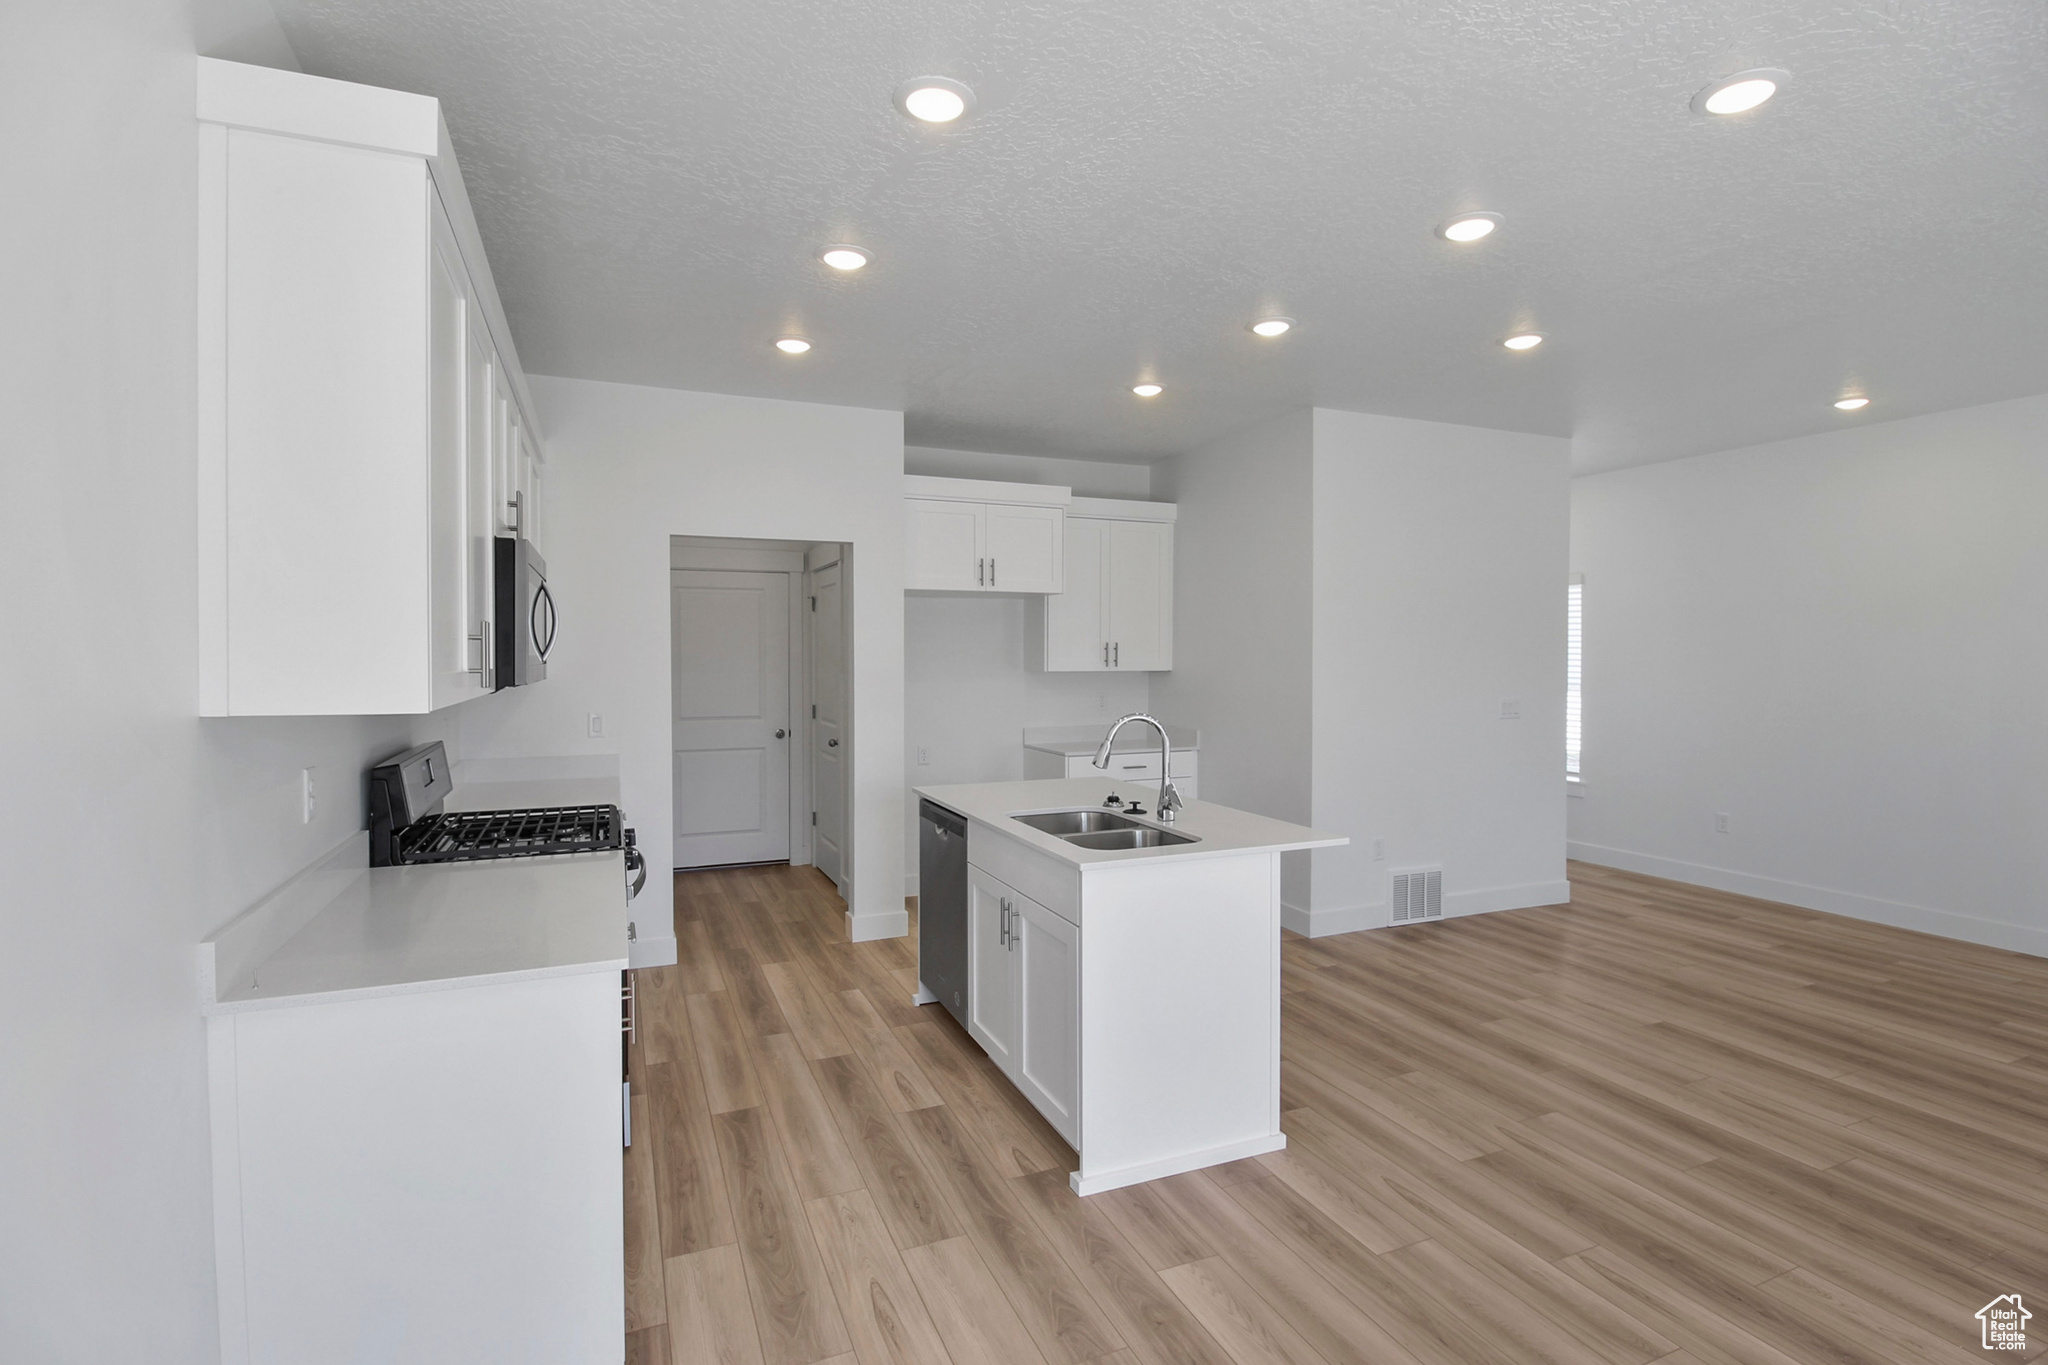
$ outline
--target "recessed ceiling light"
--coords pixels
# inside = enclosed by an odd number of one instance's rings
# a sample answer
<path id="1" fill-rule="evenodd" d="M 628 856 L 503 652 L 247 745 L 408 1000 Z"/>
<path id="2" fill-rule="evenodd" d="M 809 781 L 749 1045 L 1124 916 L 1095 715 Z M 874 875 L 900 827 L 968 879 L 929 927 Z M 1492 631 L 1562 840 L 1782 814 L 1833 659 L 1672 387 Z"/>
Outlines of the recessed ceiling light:
<path id="1" fill-rule="evenodd" d="M 800 337 L 786 336 L 776 340 L 774 344 L 777 349 L 785 354 L 796 355 L 808 352 L 812 347 L 812 343 L 808 340 Z"/>
<path id="2" fill-rule="evenodd" d="M 1870 400 L 1865 396 L 1855 395 L 1853 396 L 1846 396 L 1835 401 L 1834 408 L 1846 411 L 1854 411 L 1867 406 Z"/>
<path id="3" fill-rule="evenodd" d="M 1131 388 L 1132 393 L 1138 396 L 1146 398 L 1156 397 L 1163 392 L 1162 386 L 1156 383 L 1139 383 Z"/>
<path id="4" fill-rule="evenodd" d="M 1295 324 L 1293 319 L 1284 317 L 1268 317 L 1251 324 L 1249 330 L 1260 337 L 1271 338 L 1283 335 L 1292 329 Z"/>
<path id="5" fill-rule="evenodd" d="M 1489 235 L 1505 221 L 1500 214 L 1489 212 L 1473 212 L 1459 215 L 1438 226 L 1437 235 L 1454 243 L 1467 243 L 1477 241 Z"/>
<path id="6" fill-rule="evenodd" d="M 1543 334 L 1529 332 L 1506 337 L 1501 343 L 1506 348 L 1516 351 L 1526 351 L 1539 346 L 1545 339 Z"/>
<path id="7" fill-rule="evenodd" d="M 819 258 L 823 263 L 836 270 L 848 272 L 859 270 L 870 262 L 869 254 L 861 248 L 844 244 L 833 244 L 821 250 Z"/>
<path id="8" fill-rule="evenodd" d="M 1763 68 L 1739 72 L 1719 79 L 1699 91 L 1692 100 L 1691 107 L 1697 113 L 1717 115 L 1732 115 L 1753 109 L 1770 100 L 1789 77 L 1789 73 L 1781 69 Z"/>
<path id="9" fill-rule="evenodd" d="M 971 90 L 962 83 L 942 77 L 919 77 L 904 83 L 895 90 L 894 100 L 898 108 L 910 117 L 929 124 L 947 124 L 956 121 L 972 109 L 974 98 Z"/>

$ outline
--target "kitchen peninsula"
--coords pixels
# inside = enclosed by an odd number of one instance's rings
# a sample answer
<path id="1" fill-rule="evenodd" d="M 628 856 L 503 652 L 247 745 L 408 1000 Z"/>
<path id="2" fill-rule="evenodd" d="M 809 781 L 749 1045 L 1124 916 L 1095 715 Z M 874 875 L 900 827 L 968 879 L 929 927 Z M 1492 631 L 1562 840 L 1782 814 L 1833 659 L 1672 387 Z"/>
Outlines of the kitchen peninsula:
<path id="1" fill-rule="evenodd" d="M 967 960 L 963 1024 L 1007 1076 L 1080 1155 L 1070 1185 L 1082 1196 L 1279 1149 L 1280 933 L 1282 852 L 1347 844 L 1347 838 L 1206 802 L 1190 801 L 1170 824 L 1149 813 L 1158 788 L 1100 777 L 919 787 L 918 796 L 965 819 L 966 895 L 942 912 L 936 887 L 926 888 L 920 914 L 964 913 Z M 938 998 L 920 985 L 920 1002 Z"/>

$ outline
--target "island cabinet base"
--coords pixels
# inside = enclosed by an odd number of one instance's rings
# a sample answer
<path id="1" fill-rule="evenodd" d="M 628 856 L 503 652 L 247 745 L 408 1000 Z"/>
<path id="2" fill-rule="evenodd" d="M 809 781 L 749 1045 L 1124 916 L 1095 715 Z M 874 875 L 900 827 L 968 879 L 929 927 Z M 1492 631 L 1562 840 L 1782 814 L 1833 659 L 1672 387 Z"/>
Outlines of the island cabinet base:
<path id="1" fill-rule="evenodd" d="M 1287 1142 L 1280 1130 L 1280 854 L 1265 851 L 1212 857 L 1124 861 L 1087 867 L 1081 877 L 1079 1170 L 1070 1178 L 1074 1190 L 1086 1195 L 1280 1149 Z"/>

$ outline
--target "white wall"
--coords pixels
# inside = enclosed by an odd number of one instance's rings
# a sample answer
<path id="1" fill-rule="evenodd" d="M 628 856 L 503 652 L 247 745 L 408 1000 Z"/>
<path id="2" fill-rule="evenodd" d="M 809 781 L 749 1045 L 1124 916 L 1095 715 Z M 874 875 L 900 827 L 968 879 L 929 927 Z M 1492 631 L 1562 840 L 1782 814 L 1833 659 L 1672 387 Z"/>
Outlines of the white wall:
<path id="1" fill-rule="evenodd" d="M 1311 414 L 1306 410 L 1236 433 L 1156 467 L 1155 497 L 1179 504 L 1175 532 L 1175 670 L 1154 677 L 1151 700 L 1162 716 L 1202 731 L 1201 788 L 1202 798 L 1287 820 L 1306 822 L 1310 815 Z"/>
<path id="2" fill-rule="evenodd" d="M 2048 956 L 2048 724 L 2041 706 L 2048 651 L 2048 395 L 1921 417 L 1579 479 L 1573 487 L 1573 567 L 1585 573 L 1585 797 L 1569 802 L 1574 857 Z M 1729 815 L 1728 833 L 1715 832 L 1716 812 Z"/>
<path id="3" fill-rule="evenodd" d="M 196 716 L 195 239 L 194 44 L 288 66 L 289 54 L 263 6 L 108 0 L 94 5 L 12 5 L 0 11 L 0 140 L 10 177 L 10 210 L 0 217 L 0 313 L 0 445 L 9 453 L 0 528 L 15 574 L 0 687 L 0 762 L 9 776 L 0 799 L 0 1165 L 0 1358 L 37 1365 L 133 1360 L 178 1365 L 216 1360 L 204 1047 L 193 954 L 201 937 L 363 824 L 361 770 L 411 740 L 411 723 L 397 719 L 200 719 Z M 314 823 L 298 822 L 299 769 L 315 766 L 321 795 Z"/>
<path id="4" fill-rule="evenodd" d="M 623 811 L 650 848 L 664 848 L 672 826 L 668 564 L 672 534 L 848 543 L 852 694 L 852 931 L 861 939 L 905 933 L 904 886 L 902 417 L 901 413 L 534 376 L 530 381 L 549 451 L 541 548 L 563 619 L 547 683 L 459 707 L 451 748 L 461 759 L 506 754 L 619 753 Z M 588 737 L 587 716 L 605 716 L 605 737 Z"/>
<path id="5" fill-rule="evenodd" d="M 1110 498 L 1151 499 L 1152 466 L 1138 463 L 1120 463 L 954 450 L 925 447 L 905 447 L 903 471 L 909 474 L 990 480 L 1070 487 L 1077 495 Z"/>
<path id="6" fill-rule="evenodd" d="M 1036 616 L 1023 596 L 913 593 L 905 600 L 905 763 L 910 785 L 1021 780 L 1023 756 L 1021 732 L 1025 726 L 1106 725 L 1120 715 L 1149 706 L 1148 679 L 1168 676 L 1140 672 L 1052 673 L 1027 667 L 1026 634 Z M 906 885 L 914 895 L 918 864 L 914 796 L 907 796 L 905 844 Z M 920 748 L 928 761 L 917 763 Z"/>
<path id="7" fill-rule="evenodd" d="M 1353 836 L 1350 847 L 1315 852 L 1306 929 L 1298 902 L 1289 909 L 1291 926 L 1316 935 L 1388 923 L 1389 872 L 1441 864 L 1445 916 L 1553 903 L 1569 898 L 1564 869 L 1563 730 L 1569 467 L 1567 440 L 1317 408 L 1314 413 L 1313 824 Z M 1520 718 L 1503 720 L 1503 702 L 1513 702 Z M 1375 839 L 1384 841 L 1384 859 L 1374 861 Z"/>

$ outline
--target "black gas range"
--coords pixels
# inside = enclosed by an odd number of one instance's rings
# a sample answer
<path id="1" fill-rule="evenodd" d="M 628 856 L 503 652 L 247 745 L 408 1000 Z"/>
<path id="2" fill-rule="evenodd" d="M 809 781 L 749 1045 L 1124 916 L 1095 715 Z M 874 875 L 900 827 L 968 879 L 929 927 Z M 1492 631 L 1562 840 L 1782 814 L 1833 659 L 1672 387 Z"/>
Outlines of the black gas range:
<path id="1" fill-rule="evenodd" d="M 369 865 L 378 867 L 445 863 L 624 850 L 632 895 L 644 884 L 646 870 L 632 829 L 625 827 L 616 805 L 579 805 L 506 810 L 449 812 L 442 808 L 455 786 L 443 743 L 434 742 L 413 748 L 369 770 Z"/>

